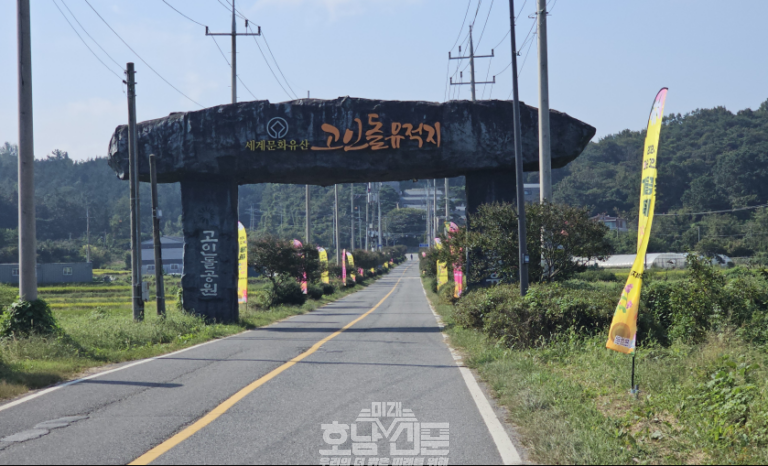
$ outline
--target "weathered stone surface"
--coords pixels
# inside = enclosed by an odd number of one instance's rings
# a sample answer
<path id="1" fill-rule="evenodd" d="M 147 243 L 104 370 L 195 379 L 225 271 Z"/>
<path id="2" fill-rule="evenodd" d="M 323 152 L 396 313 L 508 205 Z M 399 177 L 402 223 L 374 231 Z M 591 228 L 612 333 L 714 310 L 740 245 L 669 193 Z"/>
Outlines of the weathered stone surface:
<path id="1" fill-rule="evenodd" d="M 193 112 L 171 114 L 167 117 L 140 123 L 138 129 L 141 180 L 149 181 L 148 154 L 156 154 L 160 182 L 178 182 L 190 176 L 208 175 L 232 178 L 239 184 L 267 182 L 324 185 L 339 183 L 451 177 L 477 172 L 514 169 L 514 153 L 512 103 L 508 101 L 453 101 L 446 103 L 383 101 L 344 97 L 333 100 L 302 99 L 290 102 L 271 104 L 267 101 L 246 102 L 209 108 Z M 551 111 L 552 165 L 557 169 L 576 158 L 595 134 L 595 128 L 561 112 Z M 522 104 L 521 108 L 522 140 L 525 171 L 538 170 L 538 109 Z M 123 180 L 128 178 L 127 126 L 119 126 L 110 141 L 110 165 Z M 361 150 L 319 150 L 329 147 L 329 136 L 331 147 L 367 147 Z M 328 123 L 338 130 L 338 140 L 322 127 Z M 409 128 L 411 136 L 397 142 L 391 136 L 399 128 L 398 136 L 405 136 Z M 370 144 L 379 135 L 381 150 L 373 150 Z M 438 122 L 440 130 L 428 143 L 429 128 L 437 130 Z M 419 134 L 415 133 L 422 123 L 426 125 Z M 257 144 L 265 140 L 263 151 Z M 296 148 L 291 150 L 291 141 L 296 141 Z M 277 144 L 285 140 L 285 149 Z"/>

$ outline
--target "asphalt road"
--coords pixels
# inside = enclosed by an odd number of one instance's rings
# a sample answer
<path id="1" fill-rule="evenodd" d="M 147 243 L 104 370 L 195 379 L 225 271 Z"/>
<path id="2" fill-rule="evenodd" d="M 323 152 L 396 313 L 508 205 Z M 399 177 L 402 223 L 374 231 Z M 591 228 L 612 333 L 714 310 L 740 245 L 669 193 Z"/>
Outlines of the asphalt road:
<path id="1" fill-rule="evenodd" d="M 380 464 L 502 464 L 500 450 L 480 410 L 442 334 L 421 287 L 417 265 L 409 261 L 369 287 L 314 312 L 251 331 L 107 373 L 44 394 L 0 411 L 0 464 L 74 463 L 125 464 L 137 460 L 154 464 L 206 463 L 310 463 L 373 464 L 377 458 Z"/>

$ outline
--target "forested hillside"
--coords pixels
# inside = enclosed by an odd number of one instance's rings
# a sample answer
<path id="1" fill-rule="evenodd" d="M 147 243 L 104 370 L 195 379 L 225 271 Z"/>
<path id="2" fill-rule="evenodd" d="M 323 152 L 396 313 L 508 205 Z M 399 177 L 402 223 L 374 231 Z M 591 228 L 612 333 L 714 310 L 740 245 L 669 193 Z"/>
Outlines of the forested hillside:
<path id="1" fill-rule="evenodd" d="M 768 203 L 768 104 L 767 100 L 755 111 L 747 109 L 735 114 L 721 107 L 665 116 L 660 145 L 657 214 L 682 214 L 656 217 L 650 252 L 698 250 L 744 256 L 768 252 L 768 212 L 764 209 L 735 210 Z M 118 180 L 103 157 L 75 163 L 66 152 L 55 151 L 35 163 L 38 235 L 40 242 L 40 261 L 82 260 L 86 225 L 86 205 L 90 208 L 92 244 L 98 245 L 93 254 L 98 262 L 123 261 L 129 238 L 129 183 Z M 553 173 L 555 202 L 588 206 L 593 213 L 618 214 L 632 221 L 637 218 L 642 150 L 645 131 L 626 130 L 590 144 L 582 155 L 568 166 Z M 240 187 L 240 217 L 247 228 L 252 224 L 257 232 L 274 234 L 287 239 L 304 237 L 304 186 L 261 184 Z M 0 149 L 0 262 L 16 261 L 16 202 L 17 147 L 6 142 Z M 398 193 L 386 185 L 382 192 L 383 228 L 401 243 L 416 244 L 424 239 L 413 237 L 424 230 L 421 210 L 397 209 Z M 333 187 L 311 187 L 313 242 L 332 248 Z M 352 215 L 357 227 L 365 222 L 365 184 L 355 185 L 356 212 L 350 214 L 350 185 L 339 185 L 340 234 L 342 247 L 348 246 Z M 181 235 L 179 184 L 167 184 L 159 187 L 163 234 Z M 142 224 L 145 238 L 151 234 L 149 185 L 142 182 Z M 628 233 L 612 237 L 617 252 L 634 252 L 636 234 Z M 687 214 L 715 210 L 733 211 L 712 215 L 693 215 Z M 459 188 L 460 178 L 451 180 L 452 191 Z M 424 187 L 409 181 L 402 187 Z M 529 174 L 529 181 L 535 181 L 535 174 Z M 362 239 L 358 229 L 355 240 Z"/>
<path id="2" fill-rule="evenodd" d="M 729 211 L 768 203 L 768 100 L 755 111 L 747 109 L 734 114 L 722 107 L 698 110 L 685 115 L 673 114 L 665 117 L 659 147 L 659 162 L 657 214 L 692 213 L 725 210 Z M 642 153 L 645 131 L 626 130 L 591 144 L 578 159 L 557 173 L 558 181 L 554 188 L 554 201 L 589 206 L 594 214 L 602 213 L 617 214 L 631 220 L 637 219 Z M 698 250 L 742 256 L 766 250 L 768 215 L 764 209 L 749 209 L 713 215 L 656 216 L 651 252 Z M 618 240 L 619 251 L 630 252 L 635 246 L 632 234 Z"/>

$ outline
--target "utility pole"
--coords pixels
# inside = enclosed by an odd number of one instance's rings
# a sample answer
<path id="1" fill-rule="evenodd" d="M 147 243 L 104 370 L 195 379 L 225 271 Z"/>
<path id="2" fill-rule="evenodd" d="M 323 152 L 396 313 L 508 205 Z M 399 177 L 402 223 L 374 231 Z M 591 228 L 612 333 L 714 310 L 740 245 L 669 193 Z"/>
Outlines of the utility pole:
<path id="1" fill-rule="evenodd" d="M 149 159 L 150 165 L 151 193 L 153 228 L 154 255 L 156 287 L 156 298 L 157 314 L 160 316 L 165 316 L 166 312 L 165 304 L 163 270 L 160 228 L 160 221 L 162 217 L 162 212 L 159 208 L 157 185 L 157 180 L 156 159 L 155 154 L 150 154 Z"/>
<path id="2" fill-rule="evenodd" d="M 382 184 L 380 181 L 378 184 L 378 189 L 376 199 L 377 199 L 378 217 L 378 238 L 377 240 L 378 244 L 377 251 L 381 251 L 382 247 L 382 223 L 381 200 L 381 192 Z"/>
<path id="3" fill-rule="evenodd" d="M 431 221 L 429 201 L 429 184 L 428 180 L 425 180 L 425 187 L 426 185 L 425 194 L 426 220 L 426 244 L 431 248 L 432 240 L 431 229 L 430 224 L 431 226 Z"/>
<path id="4" fill-rule="evenodd" d="M 525 296 L 528 288 L 528 266 L 529 258 L 527 253 L 526 236 L 526 224 L 524 195 L 521 128 L 518 85 L 517 55 L 516 38 L 514 11 L 514 0 L 509 0 L 510 11 L 512 64 L 513 98 L 513 113 L 514 117 L 513 126 L 515 150 L 516 180 L 518 219 L 519 257 L 520 290 L 521 296 Z"/>
<path id="5" fill-rule="evenodd" d="M 310 186 L 306 184 L 305 189 L 305 243 L 306 245 L 310 244 L 311 238 L 310 210 Z"/>
<path id="6" fill-rule="evenodd" d="M 128 115 L 129 119 L 128 126 L 129 166 L 131 212 L 131 251 L 132 273 L 132 304 L 134 321 L 142 321 L 144 317 L 144 303 L 142 297 L 141 254 L 139 183 L 139 173 L 136 120 L 135 91 L 135 78 L 134 63 L 130 62 L 127 65 L 127 83 Z"/>
<path id="7" fill-rule="evenodd" d="M 249 210 L 250 216 L 250 229 L 251 231 L 255 230 L 255 218 L 254 214 L 255 214 L 253 205 L 252 204 Z"/>
<path id="8" fill-rule="evenodd" d="M 233 104 L 237 103 L 237 77 L 236 40 L 237 36 L 261 36 L 261 28 L 259 25 L 257 33 L 237 33 L 236 26 L 236 15 L 235 0 L 231 0 L 232 6 L 232 29 L 231 33 L 210 33 L 208 28 L 206 25 L 206 36 L 231 36 L 231 48 L 232 52 L 231 67 L 231 90 L 232 102 Z M 245 20 L 245 27 L 247 32 L 249 23 L 248 20 Z"/>
<path id="9" fill-rule="evenodd" d="M 34 187 L 33 97 L 31 63 L 31 39 L 30 0 L 17 0 L 17 43 L 18 65 L 18 116 L 19 138 L 18 171 L 18 206 L 19 260 L 19 298 L 29 301 L 37 301 L 36 246 L 36 233 Z"/>
<path id="10" fill-rule="evenodd" d="M 539 65 L 539 111 L 538 115 L 539 131 L 539 160 L 540 200 L 542 204 L 552 201 L 551 170 L 551 146 L 548 71 L 547 32 L 547 21 L 546 0 L 537 0 L 538 51 Z"/>
<path id="11" fill-rule="evenodd" d="M 445 212 L 445 222 L 448 223 L 450 222 L 449 198 L 449 179 L 445 178 L 444 184 L 445 184 L 444 190 Z"/>
<path id="12" fill-rule="evenodd" d="M 359 207 L 357 208 L 358 224 L 358 231 L 359 239 L 358 237 L 360 247 L 364 246 L 363 245 L 362 233 L 361 216 L 361 212 Z"/>
<path id="13" fill-rule="evenodd" d="M 86 233 L 86 239 L 87 243 L 86 246 L 86 262 L 89 263 L 91 262 L 90 253 L 90 220 L 89 207 L 90 206 L 86 205 L 86 226 L 87 224 Z"/>
<path id="14" fill-rule="evenodd" d="M 340 257 L 339 227 L 338 206 L 338 185 L 334 185 L 334 204 L 335 242 L 335 252 L 337 266 L 341 264 Z"/>
<path id="15" fill-rule="evenodd" d="M 433 237 L 437 236 L 439 221 L 439 217 L 437 213 L 437 207 L 436 198 L 437 200 L 436 191 L 436 179 L 433 179 L 433 210 L 434 214 L 433 223 Z"/>
<path id="16" fill-rule="evenodd" d="M 477 84 L 495 84 L 495 75 L 491 82 L 476 82 L 475 77 L 475 69 L 474 62 L 475 58 L 494 58 L 494 50 L 491 51 L 491 55 L 475 56 L 474 51 L 472 32 L 472 28 L 471 24 L 469 33 L 470 39 L 470 52 L 469 56 L 452 57 L 449 51 L 449 60 L 461 60 L 469 58 L 470 60 L 470 82 L 453 82 L 453 77 L 450 78 L 450 85 L 471 85 L 471 91 L 472 101 L 476 101 L 476 93 L 475 89 Z M 460 74 L 460 78 L 463 78 L 463 70 Z M 461 47 L 459 47 L 459 51 L 461 54 Z"/>
<path id="17" fill-rule="evenodd" d="M 365 243 L 365 247 L 366 251 L 370 251 L 370 218 L 369 213 L 371 201 L 371 183 L 367 183 L 366 207 L 366 228 Z"/>
<path id="18" fill-rule="evenodd" d="M 351 207 L 350 214 L 351 228 L 351 232 L 350 236 L 351 240 L 351 247 L 350 251 L 355 251 L 355 225 L 354 212 L 355 208 L 354 197 L 354 183 L 351 183 L 350 186 L 351 194 L 350 192 Z"/>

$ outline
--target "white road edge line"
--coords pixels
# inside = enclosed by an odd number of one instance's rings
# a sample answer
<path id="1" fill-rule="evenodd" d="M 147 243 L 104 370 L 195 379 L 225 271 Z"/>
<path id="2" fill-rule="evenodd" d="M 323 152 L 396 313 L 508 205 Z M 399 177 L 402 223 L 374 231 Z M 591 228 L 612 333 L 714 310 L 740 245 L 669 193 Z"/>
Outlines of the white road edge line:
<path id="1" fill-rule="evenodd" d="M 514 465 L 523 464 L 521 457 L 510 439 L 500 420 L 499 420 L 484 393 L 477 382 L 472 372 L 460 362 L 461 358 L 447 342 L 447 336 L 443 334 L 446 345 L 451 352 L 470 393 L 491 435 L 504 464 L 507 465 Z M 445 326 L 441 318 L 436 312 L 431 303 L 422 282 L 421 286 L 428 304 L 440 328 L 444 328 Z"/>
<path id="2" fill-rule="evenodd" d="M 222 341 L 228 338 L 239 335 L 246 332 L 242 332 L 224 338 L 211 340 L 194 346 L 160 356 L 141 360 L 110 370 L 102 372 L 89 376 L 57 385 L 19 399 L 1 406 L 0 411 L 1 412 L 37 398 L 65 387 L 81 383 L 85 381 L 120 371 L 149 362 L 177 355 L 181 353 L 207 345 L 215 342 Z"/>

